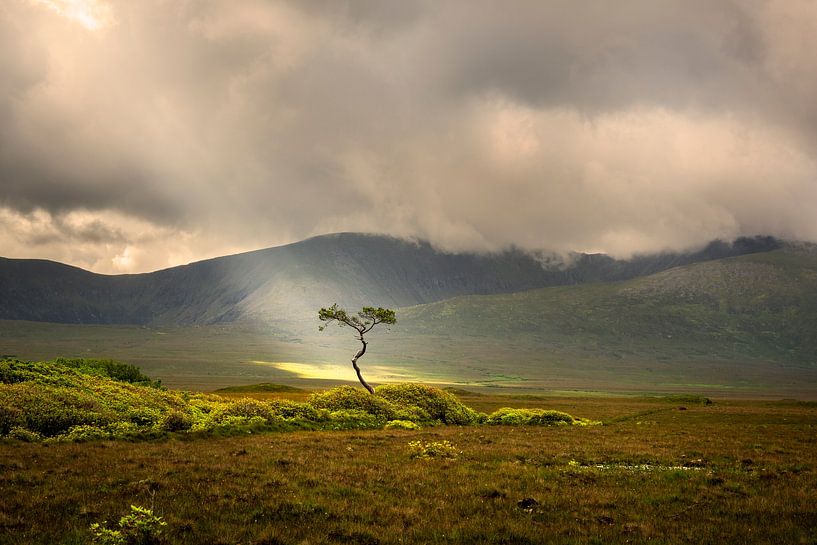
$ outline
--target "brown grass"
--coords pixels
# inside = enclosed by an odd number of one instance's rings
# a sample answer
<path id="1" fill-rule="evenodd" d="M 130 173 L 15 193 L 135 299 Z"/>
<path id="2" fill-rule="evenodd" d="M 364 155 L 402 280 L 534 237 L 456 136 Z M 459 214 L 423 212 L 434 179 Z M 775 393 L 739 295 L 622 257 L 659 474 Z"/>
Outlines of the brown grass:
<path id="1" fill-rule="evenodd" d="M 612 423 L 584 428 L 435 427 L 419 431 L 323 432 L 255 435 L 222 439 L 167 440 L 153 443 L 0 444 L 0 544 L 88 543 L 91 522 L 119 519 L 132 504 L 152 506 L 169 522 L 164 542 L 189 544 L 454 543 L 491 544 L 568 543 L 817 543 L 817 408 L 812 404 L 731 401 L 679 410 L 677 405 L 642 399 L 541 399 L 513 400 L 483 396 L 466 401 L 482 411 L 505 405 L 549 408 Z M 463 453 L 453 460 L 410 459 L 406 443 L 416 439 L 452 442 Z M 525 497 L 538 502 L 525 509 L 517 505 Z"/>

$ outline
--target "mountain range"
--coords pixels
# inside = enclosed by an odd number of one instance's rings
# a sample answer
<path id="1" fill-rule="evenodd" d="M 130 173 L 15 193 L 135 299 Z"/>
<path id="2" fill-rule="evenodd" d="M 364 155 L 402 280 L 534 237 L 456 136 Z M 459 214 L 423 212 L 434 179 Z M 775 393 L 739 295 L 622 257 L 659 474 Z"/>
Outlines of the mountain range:
<path id="1" fill-rule="evenodd" d="M 441 301 L 459 296 L 510 293 L 546 287 L 626 280 L 646 276 L 678 266 L 779 249 L 784 243 L 772 237 L 741 238 L 729 243 L 716 241 L 697 251 L 684 253 L 663 253 L 618 260 L 602 254 L 573 254 L 565 258 L 515 249 L 486 254 L 441 252 L 423 241 L 409 241 L 385 236 L 343 233 L 312 238 L 294 244 L 217 258 L 144 274 L 102 275 L 53 261 L 0 258 L 0 319 L 86 324 L 199 325 L 248 321 L 282 324 L 313 318 L 317 308 L 336 302 L 353 308 L 363 306 L 405 307 Z"/>

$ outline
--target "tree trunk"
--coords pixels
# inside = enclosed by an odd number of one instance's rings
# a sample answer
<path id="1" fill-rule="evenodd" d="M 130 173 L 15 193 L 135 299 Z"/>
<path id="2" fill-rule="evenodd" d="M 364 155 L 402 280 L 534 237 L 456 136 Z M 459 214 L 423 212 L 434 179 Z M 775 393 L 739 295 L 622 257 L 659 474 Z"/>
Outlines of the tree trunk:
<path id="1" fill-rule="evenodd" d="M 351 360 L 353 367 L 355 370 L 358 378 L 361 383 L 371 394 L 375 393 L 373 388 L 365 381 L 361 374 L 360 368 L 358 367 L 357 362 L 360 357 L 364 355 L 366 351 L 367 343 L 362 336 L 357 338 L 361 341 L 362 347 Z"/>

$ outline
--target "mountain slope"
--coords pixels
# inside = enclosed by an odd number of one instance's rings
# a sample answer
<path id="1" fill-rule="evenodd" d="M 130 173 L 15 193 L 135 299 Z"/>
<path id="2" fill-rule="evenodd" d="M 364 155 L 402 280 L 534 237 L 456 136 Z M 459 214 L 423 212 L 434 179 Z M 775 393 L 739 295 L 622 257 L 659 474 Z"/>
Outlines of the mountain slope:
<path id="1" fill-rule="evenodd" d="M 285 246 L 228 256 L 145 274 L 107 276 L 48 261 L 36 260 L 0 259 L 0 319 L 103 324 L 206 324 L 253 320 L 284 326 L 312 318 L 317 308 L 336 302 L 353 307 L 368 305 L 402 307 L 443 300 L 460 295 L 506 293 L 548 286 L 633 278 L 684 264 L 774 249 L 782 243 L 770 237 L 739 239 L 731 244 L 716 242 L 695 253 L 642 256 L 624 262 L 607 256 L 576 254 L 568 265 L 558 261 L 547 264 L 544 259 L 515 249 L 495 254 L 443 253 L 422 242 L 416 243 L 384 236 L 347 233 L 317 237 Z"/>
<path id="2" fill-rule="evenodd" d="M 401 310 L 401 336 L 431 335 L 442 331 L 455 338 L 477 338 L 500 345 L 516 345 L 574 357 L 581 356 L 604 359 L 650 359 L 680 361 L 699 358 L 737 361 L 749 359 L 817 365 L 817 253 L 814 246 L 791 246 L 785 249 L 687 265 L 629 281 L 546 288 L 519 293 L 484 296 L 467 296 Z"/>

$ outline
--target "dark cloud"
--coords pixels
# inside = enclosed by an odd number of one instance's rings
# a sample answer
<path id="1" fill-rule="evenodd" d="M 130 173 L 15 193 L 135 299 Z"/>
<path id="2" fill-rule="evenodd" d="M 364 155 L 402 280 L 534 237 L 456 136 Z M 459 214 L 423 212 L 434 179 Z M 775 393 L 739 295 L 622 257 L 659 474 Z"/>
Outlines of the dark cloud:
<path id="1" fill-rule="evenodd" d="M 10 0 L 0 11 L 0 213 L 8 253 L 59 258 L 107 271 L 142 269 L 288 241 L 333 230 L 364 230 L 427 238 L 446 249 L 493 249 L 513 244 L 533 249 L 607 251 L 619 254 L 698 245 L 712 238 L 761 233 L 817 240 L 817 59 L 813 54 L 817 32 L 817 6 L 806 0 L 691 2 L 542 2 L 260 1 L 175 3 L 89 0 L 70 11 L 63 0 Z"/>

